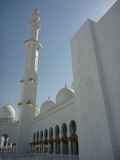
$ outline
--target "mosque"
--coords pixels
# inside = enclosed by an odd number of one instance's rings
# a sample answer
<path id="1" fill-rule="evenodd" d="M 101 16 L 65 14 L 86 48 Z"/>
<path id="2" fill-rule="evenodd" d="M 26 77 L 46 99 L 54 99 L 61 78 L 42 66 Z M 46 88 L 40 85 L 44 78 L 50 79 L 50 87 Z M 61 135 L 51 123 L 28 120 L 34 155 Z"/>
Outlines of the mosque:
<path id="1" fill-rule="evenodd" d="M 9 103 L 0 109 L 0 138 L 1 136 L 0 152 L 14 152 L 20 154 L 24 154 L 28 152 L 47 154 L 67 155 L 71 156 L 74 155 L 79 156 L 79 159 L 84 160 L 120 160 L 120 1 L 116 1 L 116 2 L 97 23 L 88 19 L 75 34 L 70 41 L 71 45 L 72 62 L 73 72 L 73 82 L 70 87 L 65 84 L 65 87 L 60 90 L 56 95 L 56 102 L 53 102 L 48 96 L 48 100 L 43 103 L 40 108 L 36 104 L 37 82 L 38 58 L 39 52 L 41 51 L 42 47 L 38 40 L 38 36 L 40 28 L 40 17 L 37 7 L 32 15 L 32 20 L 29 25 L 30 31 L 30 39 L 24 42 L 24 47 L 26 51 L 26 59 L 23 79 L 21 80 L 22 88 L 20 100 L 18 104 L 19 112 L 18 120 L 15 122 L 15 110 Z"/>

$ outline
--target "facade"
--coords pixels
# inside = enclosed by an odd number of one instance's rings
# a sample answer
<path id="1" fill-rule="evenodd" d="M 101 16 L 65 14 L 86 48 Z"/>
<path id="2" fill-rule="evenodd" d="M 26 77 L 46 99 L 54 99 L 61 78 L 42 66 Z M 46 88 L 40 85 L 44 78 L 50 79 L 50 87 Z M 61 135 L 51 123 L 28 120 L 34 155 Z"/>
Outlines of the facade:
<path id="1" fill-rule="evenodd" d="M 23 80 L 21 80 L 22 85 L 22 89 L 20 101 L 18 104 L 19 108 L 19 116 L 18 121 L 14 121 L 15 115 L 13 107 L 9 104 L 3 107 L 0 111 L 0 135 L 1 139 L 0 152 L 13 152 L 21 154 L 31 152 L 66 155 L 78 155 L 80 160 L 120 160 L 120 97 L 119 99 L 120 91 L 120 31 L 119 33 L 120 25 L 120 1 L 117 1 L 100 20 L 96 23 L 90 20 L 87 20 L 74 36 L 71 40 L 72 66 L 73 66 L 73 82 L 71 88 L 66 85 L 56 94 L 56 102 L 54 102 L 49 98 L 42 105 L 40 109 L 36 106 L 37 80 L 37 74 L 38 54 L 42 48 L 42 47 L 38 40 L 38 33 L 40 29 L 39 19 L 40 20 L 38 8 L 36 8 L 32 16 L 32 21 L 29 26 L 30 28 L 30 40 L 25 41 L 24 45 L 26 52 L 26 61 Z"/>

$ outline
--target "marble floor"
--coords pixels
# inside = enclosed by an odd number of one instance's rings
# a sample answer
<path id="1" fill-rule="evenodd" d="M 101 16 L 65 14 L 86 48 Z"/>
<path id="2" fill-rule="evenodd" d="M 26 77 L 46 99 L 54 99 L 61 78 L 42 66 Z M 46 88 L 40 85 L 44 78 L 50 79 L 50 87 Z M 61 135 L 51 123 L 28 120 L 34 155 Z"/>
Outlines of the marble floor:
<path id="1" fill-rule="evenodd" d="M 1 154 L 0 152 L 0 160 L 79 160 L 78 156 L 74 156 L 73 154 L 73 156 L 63 155 L 55 155 L 41 154 L 34 154 L 22 155 L 8 154 Z"/>

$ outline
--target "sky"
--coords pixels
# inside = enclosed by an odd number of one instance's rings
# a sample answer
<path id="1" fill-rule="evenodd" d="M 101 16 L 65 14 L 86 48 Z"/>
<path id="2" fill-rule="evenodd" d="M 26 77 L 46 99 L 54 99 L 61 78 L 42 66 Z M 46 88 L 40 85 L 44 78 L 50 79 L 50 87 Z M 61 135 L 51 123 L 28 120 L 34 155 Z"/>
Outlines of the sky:
<path id="1" fill-rule="evenodd" d="M 23 78 L 25 61 L 25 56 L 24 41 L 30 38 L 29 30 L 28 26 L 31 21 L 31 17 L 33 13 L 36 6 L 38 6 L 40 17 L 41 29 L 39 33 L 39 40 L 43 47 L 43 48 L 39 55 L 38 74 L 37 105 L 40 107 L 44 101 L 48 100 L 48 95 L 55 103 L 57 93 L 60 89 L 64 87 L 65 83 L 70 87 L 73 80 L 72 70 L 70 40 L 88 18 L 96 22 L 98 21 L 117 0 L 0 0 L 0 109 L 4 106 L 9 102 L 14 108 L 16 112 L 16 120 L 18 113 L 18 108 L 17 104 L 20 100 L 21 92 L 21 85 L 20 80 L 24 79 Z"/>

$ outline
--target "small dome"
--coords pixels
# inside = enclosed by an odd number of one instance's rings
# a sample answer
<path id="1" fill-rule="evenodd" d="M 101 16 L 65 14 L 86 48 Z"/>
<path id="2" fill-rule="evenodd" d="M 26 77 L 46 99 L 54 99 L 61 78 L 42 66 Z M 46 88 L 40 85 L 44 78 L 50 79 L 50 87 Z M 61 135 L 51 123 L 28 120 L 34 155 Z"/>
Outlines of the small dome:
<path id="1" fill-rule="evenodd" d="M 67 86 L 65 83 L 65 87 L 60 90 L 57 94 L 56 99 L 56 104 L 61 104 L 70 100 L 74 98 L 74 90 L 72 88 L 68 87 Z"/>
<path id="2" fill-rule="evenodd" d="M 44 102 L 41 106 L 40 111 L 41 116 L 42 115 L 52 110 L 56 107 L 56 105 L 53 101 L 52 102 L 48 96 L 48 100 Z"/>
<path id="3" fill-rule="evenodd" d="M 8 103 L 8 104 L 1 108 L 0 111 L 0 119 L 5 119 L 14 120 L 15 118 L 15 111 L 13 107 Z"/>

